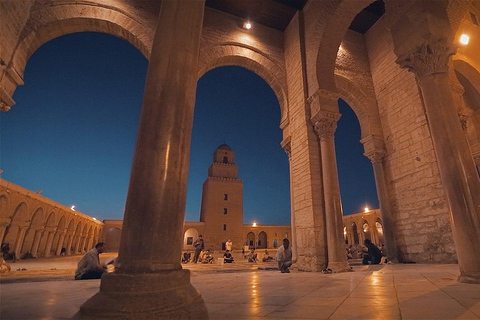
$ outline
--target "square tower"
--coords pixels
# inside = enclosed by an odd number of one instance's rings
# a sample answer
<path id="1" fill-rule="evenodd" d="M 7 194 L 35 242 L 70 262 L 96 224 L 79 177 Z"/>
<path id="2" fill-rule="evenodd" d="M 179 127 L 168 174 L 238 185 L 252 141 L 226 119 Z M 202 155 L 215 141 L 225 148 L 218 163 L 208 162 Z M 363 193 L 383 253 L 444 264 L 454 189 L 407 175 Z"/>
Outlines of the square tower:
<path id="1" fill-rule="evenodd" d="M 243 244 L 243 181 L 238 178 L 238 165 L 234 164 L 235 152 L 227 145 L 222 143 L 215 151 L 213 155 L 213 162 L 209 168 L 207 178 L 203 185 L 200 221 L 205 223 L 204 233 L 205 247 L 212 250 L 223 250 L 225 242 L 230 238 L 233 244 L 233 249 L 239 250 Z"/>

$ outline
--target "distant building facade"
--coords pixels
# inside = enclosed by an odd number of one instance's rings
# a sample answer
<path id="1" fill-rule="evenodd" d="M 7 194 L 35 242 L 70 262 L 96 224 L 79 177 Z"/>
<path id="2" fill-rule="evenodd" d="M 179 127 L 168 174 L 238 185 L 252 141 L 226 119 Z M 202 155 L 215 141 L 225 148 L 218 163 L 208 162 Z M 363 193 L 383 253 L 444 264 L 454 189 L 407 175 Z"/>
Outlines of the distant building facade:
<path id="1" fill-rule="evenodd" d="M 28 252 L 35 257 L 46 257 L 61 254 L 63 247 L 66 255 L 79 254 L 91 248 L 98 241 L 106 241 L 109 251 L 118 251 L 124 221 L 111 219 L 101 221 L 51 200 L 41 195 L 4 180 L 0 178 L 0 238 L 4 244 L 8 242 L 12 251 L 19 259 Z M 235 162 L 235 153 L 227 144 L 222 144 L 214 151 L 212 163 L 208 170 L 208 176 L 203 185 L 202 202 L 199 222 L 185 222 L 183 229 L 184 238 L 182 250 L 194 250 L 193 244 L 200 234 L 204 236 L 206 248 L 215 251 L 225 250 L 225 244 L 229 238 L 232 242 L 234 250 L 239 251 L 245 246 L 257 249 L 274 249 L 281 245 L 284 238 L 292 238 L 290 225 L 248 225 L 243 223 L 243 181 L 238 178 L 238 166 Z M 366 212 L 359 212 L 343 217 L 345 244 L 350 245 L 362 244 L 367 238 L 379 246 L 384 243 L 383 226 L 380 209 L 373 209 Z"/>

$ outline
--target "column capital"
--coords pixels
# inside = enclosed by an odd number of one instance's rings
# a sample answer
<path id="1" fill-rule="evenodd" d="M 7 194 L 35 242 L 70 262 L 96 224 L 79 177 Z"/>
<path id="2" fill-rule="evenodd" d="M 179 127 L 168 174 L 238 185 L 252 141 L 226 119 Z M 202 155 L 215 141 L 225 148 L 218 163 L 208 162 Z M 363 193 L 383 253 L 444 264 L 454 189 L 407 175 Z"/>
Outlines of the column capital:
<path id="1" fill-rule="evenodd" d="M 287 136 L 286 138 L 282 140 L 281 145 L 282 149 L 283 148 L 287 155 L 290 160 L 291 152 L 291 136 Z"/>
<path id="2" fill-rule="evenodd" d="M 396 61 L 402 68 L 406 68 L 415 74 L 419 82 L 426 76 L 438 73 L 448 73 L 448 62 L 451 55 L 455 54 L 456 48 L 453 44 L 447 43 L 447 37 L 442 38 L 427 38 L 422 44 L 417 46 L 404 55 L 398 58 Z"/>
<path id="3" fill-rule="evenodd" d="M 375 150 L 371 150 L 367 153 L 364 153 L 364 154 L 372 163 L 373 164 L 382 162 L 383 159 L 386 155 L 386 150 L 382 149 L 373 149 Z"/>
<path id="4" fill-rule="evenodd" d="M 321 141 L 322 140 L 327 138 L 331 138 L 333 139 L 335 132 L 337 128 L 337 121 L 341 118 L 341 114 L 337 112 L 325 111 L 319 111 L 313 115 L 312 114 L 311 121 L 314 126 L 314 129 Z"/>

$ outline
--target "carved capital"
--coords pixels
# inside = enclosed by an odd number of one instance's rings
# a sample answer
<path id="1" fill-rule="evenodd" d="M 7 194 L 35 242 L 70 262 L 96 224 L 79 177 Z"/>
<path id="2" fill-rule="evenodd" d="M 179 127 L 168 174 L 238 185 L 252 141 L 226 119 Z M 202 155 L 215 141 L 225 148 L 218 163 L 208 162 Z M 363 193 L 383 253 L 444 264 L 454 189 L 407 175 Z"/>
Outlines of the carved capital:
<path id="1" fill-rule="evenodd" d="M 419 81 L 423 79 L 426 76 L 438 73 L 447 73 L 448 69 L 448 62 L 451 55 L 455 54 L 457 48 L 452 45 L 447 43 L 447 38 L 441 38 L 439 39 L 427 39 L 422 45 L 415 47 L 412 51 L 401 57 L 396 61 L 402 68 L 406 68 L 414 73 Z"/>
<path id="2" fill-rule="evenodd" d="M 312 116 L 311 120 L 313 125 L 314 125 L 314 129 L 320 139 L 321 140 L 329 138 L 333 138 L 337 127 L 337 123 L 341 116 L 341 114 L 336 112 L 320 111 Z"/>
<path id="3" fill-rule="evenodd" d="M 377 150 L 372 150 L 368 153 L 364 153 L 364 154 L 373 164 L 382 162 L 384 158 L 386 155 L 386 151 L 383 149 L 375 149 Z"/>
<path id="4" fill-rule="evenodd" d="M 291 152 L 291 138 L 289 135 L 288 137 L 284 139 L 281 143 L 281 147 L 283 148 L 287 155 L 290 160 Z"/>

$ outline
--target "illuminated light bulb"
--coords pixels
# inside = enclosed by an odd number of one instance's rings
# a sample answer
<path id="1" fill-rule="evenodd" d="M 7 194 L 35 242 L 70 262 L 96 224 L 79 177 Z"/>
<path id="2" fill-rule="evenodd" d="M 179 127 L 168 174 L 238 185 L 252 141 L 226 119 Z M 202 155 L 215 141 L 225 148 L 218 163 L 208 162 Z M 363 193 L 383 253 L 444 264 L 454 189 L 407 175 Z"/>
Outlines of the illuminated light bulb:
<path id="1" fill-rule="evenodd" d="M 469 36 L 465 34 L 462 34 L 460 38 L 460 43 L 465 44 L 463 45 L 467 45 L 469 42 Z"/>
<path id="2" fill-rule="evenodd" d="M 250 22 L 246 21 L 243 25 L 243 28 L 248 30 L 251 29 L 252 25 Z"/>

